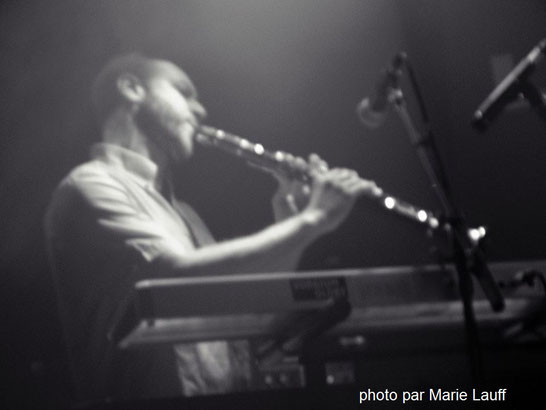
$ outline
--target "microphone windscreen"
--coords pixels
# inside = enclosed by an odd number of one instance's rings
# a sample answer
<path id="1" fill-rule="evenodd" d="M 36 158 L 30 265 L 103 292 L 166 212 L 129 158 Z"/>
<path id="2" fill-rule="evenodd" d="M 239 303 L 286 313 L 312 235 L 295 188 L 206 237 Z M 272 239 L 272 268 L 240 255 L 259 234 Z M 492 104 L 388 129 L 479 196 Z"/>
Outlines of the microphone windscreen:
<path id="1" fill-rule="evenodd" d="M 374 129 L 380 127 L 385 121 L 387 114 L 386 110 L 380 111 L 375 111 L 371 106 L 369 98 L 365 98 L 358 104 L 356 109 L 358 117 L 362 124 L 369 128 Z"/>

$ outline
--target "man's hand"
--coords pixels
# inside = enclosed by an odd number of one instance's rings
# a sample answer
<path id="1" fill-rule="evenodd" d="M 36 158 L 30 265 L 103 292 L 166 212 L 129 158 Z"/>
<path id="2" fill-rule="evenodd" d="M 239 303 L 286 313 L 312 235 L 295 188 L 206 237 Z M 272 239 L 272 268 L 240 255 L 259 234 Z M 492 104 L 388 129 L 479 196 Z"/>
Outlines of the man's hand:
<path id="1" fill-rule="evenodd" d="M 343 168 L 335 168 L 322 172 L 313 172 L 312 175 L 313 182 L 311 186 L 311 191 L 308 204 L 305 210 L 313 219 L 313 223 L 323 234 L 336 229 L 348 215 L 358 197 L 363 195 L 372 196 L 377 196 L 381 191 L 373 181 L 365 180 L 359 177 L 355 171 Z"/>
<path id="2" fill-rule="evenodd" d="M 278 182 L 278 188 L 272 199 L 272 206 L 276 222 L 282 220 L 301 212 L 308 205 L 311 192 L 311 188 L 310 183 L 306 183 L 299 180 L 289 178 L 281 173 L 271 173 Z M 296 168 L 301 168 L 306 167 L 312 172 L 324 172 L 328 170 L 328 164 L 315 154 L 311 154 L 307 163 L 303 158 L 294 156 L 290 154 L 285 154 L 286 158 L 285 160 L 294 164 Z"/>
<path id="3" fill-rule="evenodd" d="M 280 173 L 271 172 L 280 185 L 272 200 L 273 209 L 276 221 L 282 220 L 301 212 L 305 213 L 311 217 L 312 223 L 322 234 L 336 229 L 348 215 L 358 197 L 364 195 L 373 197 L 379 195 L 381 191 L 374 182 L 360 178 L 355 171 L 344 168 L 329 169 L 327 163 L 315 154 L 311 154 L 307 163 L 303 158 L 286 154 L 286 160 L 294 163 L 296 167 L 307 166 L 311 179 L 308 184 L 297 180 L 291 179 Z"/>

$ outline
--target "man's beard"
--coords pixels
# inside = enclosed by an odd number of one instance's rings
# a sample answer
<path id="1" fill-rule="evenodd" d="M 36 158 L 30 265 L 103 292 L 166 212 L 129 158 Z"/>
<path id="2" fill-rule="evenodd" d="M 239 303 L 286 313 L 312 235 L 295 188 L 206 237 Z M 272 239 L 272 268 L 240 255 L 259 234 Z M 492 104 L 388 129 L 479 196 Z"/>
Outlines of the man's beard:
<path id="1" fill-rule="evenodd" d="M 177 162 L 188 159 L 193 154 L 193 144 L 192 144 L 189 125 L 178 115 L 168 108 L 157 102 L 152 102 L 141 106 L 136 116 L 136 121 L 138 126 L 145 135 L 161 150 L 162 150 L 171 161 Z"/>

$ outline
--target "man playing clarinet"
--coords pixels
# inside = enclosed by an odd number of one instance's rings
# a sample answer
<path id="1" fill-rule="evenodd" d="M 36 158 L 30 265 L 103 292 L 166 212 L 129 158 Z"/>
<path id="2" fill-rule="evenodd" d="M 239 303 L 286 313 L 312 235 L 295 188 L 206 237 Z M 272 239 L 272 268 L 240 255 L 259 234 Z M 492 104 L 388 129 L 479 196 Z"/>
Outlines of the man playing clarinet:
<path id="1" fill-rule="evenodd" d="M 275 221 L 258 232 L 217 243 L 197 213 L 172 190 L 172 168 L 192 155 L 195 134 L 206 115 L 193 84 L 185 73 L 172 62 L 131 54 L 118 57 L 109 62 L 98 75 L 93 86 L 92 99 L 101 131 L 102 142 L 92 147 L 90 160 L 74 169 L 64 178 L 55 191 L 45 219 L 46 238 L 58 296 L 60 313 L 77 400 L 84 401 L 221 393 L 252 389 L 252 372 L 247 342 L 205 342 L 134 351 L 120 351 L 109 337 L 110 331 L 129 302 L 133 285 L 141 279 L 293 270 L 305 248 L 320 236 L 335 229 L 347 216 L 357 197 L 377 189 L 374 183 L 362 179 L 353 171 L 339 168 L 327 169 L 324 162 L 314 154 L 308 159 L 311 179 L 304 190 L 302 184 L 278 173 L 279 187 L 273 198 Z"/>

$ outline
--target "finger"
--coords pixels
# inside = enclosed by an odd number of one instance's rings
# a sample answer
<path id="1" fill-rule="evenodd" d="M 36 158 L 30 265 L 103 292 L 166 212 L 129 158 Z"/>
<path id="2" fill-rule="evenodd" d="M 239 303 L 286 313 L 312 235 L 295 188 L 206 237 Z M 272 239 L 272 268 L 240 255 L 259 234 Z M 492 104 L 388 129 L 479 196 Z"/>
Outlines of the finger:
<path id="1" fill-rule="evenodd" d="M 278 190 L 279 191 L 299 196 L 308 196 L 310 192 L 310 188 L 309 184 L 302 181 L 298 179 L 294 179 L 285 176 L 281 174 L 281 175 L 276 176 L 279 185 Z"/>
<path id="2" fill-rule="evenodd" d="M 383 192 L 373 181 L 361 178 L 355 170 L 344 168 L 335 168 L 329 172 L 335 180 L 339 182 L 344 184 L 348 184 L 351 186 L 361 186 L 369 190 L 374 192 L 374 194 L 379 195 Z"/>
<path id="3" fill-rule="evenodd" d="M 298 156 L 293 155 L 289 153 L 282 153 L 283 157 L 282 158 L 282 162 L 287 165 L 288 165 L 288 168 L 294 171 L 299 172 L 305 173 L 308 169 L 308 165 L 307 161 L 303 158 Z"/>
<path id="4" fill-rule="evenodd" d="M 286 198 L 286 202 L 291 212 L 294 214 L 298 212 L 298 207 L 294 196 L 292 195 L 287 195 Z"/>
<path id="5" fill-rule="evenodd" d="M 353 181 L 349 183 L 345 186 L 348 192 L 352 195 L 364 195 L 376 197 L 382 195 L 382 190 L 372 181 L 359 179 L 358 181 Z"/>
<path id="6" fill-rule="evenodd" d="M 297 168 L 302 170 L 307 168 L 308 166 L 308 165 L 307 161 L 303 158 L 298 156 L 293 158 L 293 166 L 295 166 Z"/>
<path id="7" fill-rule="evenodd" d="M 329 167 L 326 161 L 325 161 L 319 157 L 316 153 L 313 153 L 309 155 L 309 166 L 311 170 L 315 171 L 320 173 L 328 171 Z"/>
<path id="8" fill-rule="evenodd" d="M 336 181 L 341 182 L 347 182 L 353 180 L 359 180 L 360 178 L 356 172 L 356 171 L 345 168 L 335 168 L 328 172 L 329 176 Z"/>
<path id="9" fill-rule="evenodd" d="M 360 178 L 357 172 L 351 169 L 343 168 L 341 168 L 340 171 L 340 176 L 345 179 L 358 180 L 360 180 Z"/>

